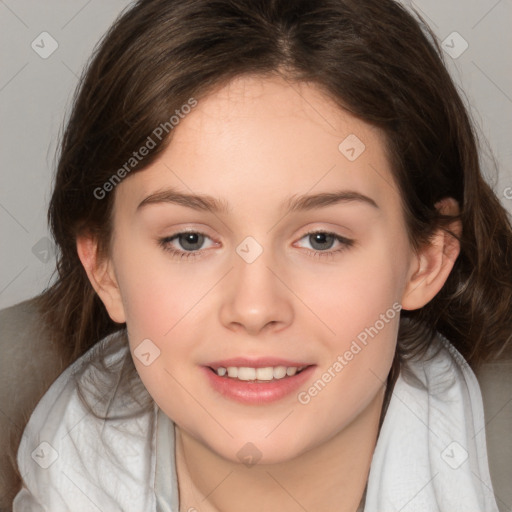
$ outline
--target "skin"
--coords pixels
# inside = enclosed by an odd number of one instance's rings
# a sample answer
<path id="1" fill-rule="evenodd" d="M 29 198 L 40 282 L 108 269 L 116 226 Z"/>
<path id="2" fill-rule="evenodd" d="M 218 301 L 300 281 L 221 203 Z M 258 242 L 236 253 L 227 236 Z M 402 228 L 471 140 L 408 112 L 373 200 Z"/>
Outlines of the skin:
<path id="1" fill-rule="evenodd" d="M 305 391 L 346 351 L 357 335 L 377 321 L 394 303 L 411 310 L 424 306 L 441 289 L 460 250 L 457 241 L 440 230 L 430 245 L 415 253 L 407 238 L 400 198 L 385 153 L 384 140 L 379 131 L 342 110 L 312 84 L 290 84 L 282 79 L 244 76 L 208 95 L 174 129 L 172 142 L 155 163 L 124 180 L 115 190 L 113 243 L 108 258 L 97 259 L 95 238 L 82 236 L 77 239 L 77 251 L 93 285 L 114 321 L 126 322 L 132 351 L 146 338 L 159 348 L 161 355 L 146 367 L 134 356 L 136 368 L 153 399 L 176 424 L 176 453 L 181 509 L 207 511 L 306 510 L 356 511 L 365 485 L 375 444 L 387 377 L 396 348 L 398 314 L 307 404 L 300 404 L 295 393 L 268 405 L 249 405 L 233 402 L 212 390 L 200 367 L 219 359 L 240 356 L 276 356 L 316 365 Z M 144 199 L 171 186 L 184 193 L 209 194 L 229 204 L 230 212 L 213 214 L 164 201 L 137 208 Z M 306 211 L 287 213 L 281 205 L 294 196 L 341 190 L 353 190 L 372 198 L 379 208 L 355 200 Z M 193 249 L 201 255 L 182 259 L 165 250 L 158 241 L 189 229 L 208 236 Z M 365 143 L 365 151 L 352 163 L 337 147 L 351 133 Z M 248 264 L 235 250 L 250 235 L 264 248 L 261 256 Z M 245 467 L 236 453 L 249 441 L 262 453 L 257 465 Z M 306 234 L 311 230 L 331 232 L 354 241 L 350 247 L 329 239 L 320 246 Z M 450 215 L 458 211 L 455 200 L 447 199 L 437 206 Z M 187 252 L 177 238 L 166 246 Z"/>

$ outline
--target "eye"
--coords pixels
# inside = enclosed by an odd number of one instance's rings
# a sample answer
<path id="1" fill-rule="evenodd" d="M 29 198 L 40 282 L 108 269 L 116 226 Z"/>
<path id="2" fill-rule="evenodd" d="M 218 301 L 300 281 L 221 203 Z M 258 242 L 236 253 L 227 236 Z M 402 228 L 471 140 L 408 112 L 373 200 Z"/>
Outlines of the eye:
<path id="1" fill-rule="evenodd" d="M 206 239 L 212 239 L 205 234 L 193 231 L 186 231 L 177 233 L 173 235 L 159 239 L 158 242 L 160 246 L 174 257 L 181 259 L 202 256 L 204 252 L 203 245 Z M 306 251 L 313 257 L 334 257 L 335 254 L 343 251 L 354 245 L 354 241 L 331 232 L 323 231 L 313 231 L 304 235 L 300 240 L 307 239 L 312 246 L 312 250 Z M 336 250 L 329 250 L 336 244 L 340 245 Z"/>
<path id="2" fill-rule="evenodd" d="M 309 232 L 300 239 L 307 239 L 313 250 L 309 250 L 310 255 L 314 257 L 334 257 L 335 254 L 346 250 L 350 247 L 354 245 L 354 241 L 331 232 L 323 231 L 322 230 Z M 340 246 L 334 250 L 330 250 L 336 243 Z"/>
<path id="3" fill-rule="evenodd" d="M 205 240 L 210 238 L 206 234 L 193 231 L 188 231 L 184 232 L 180 232 L 168 237 L 163 238 L 158 241 L 160 246 L 165 250 L 171 253 L 172 255 L 181 259 L 184 258 L 195 257 L 199 256 L 204 242 Z"/>

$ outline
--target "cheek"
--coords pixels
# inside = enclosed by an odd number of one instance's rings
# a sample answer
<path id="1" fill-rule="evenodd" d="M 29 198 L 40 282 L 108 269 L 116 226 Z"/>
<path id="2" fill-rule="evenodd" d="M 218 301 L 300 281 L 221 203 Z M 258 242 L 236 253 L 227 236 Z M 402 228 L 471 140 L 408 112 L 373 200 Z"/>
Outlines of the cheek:
<path id="1" fill-rule="evenodd" d="M 183 388 L 190 389 L 190 383 L 185 383 L 181 370 L 184 362 L 190 360 L 190 338 L 193 326 L 194 306 L 205 292 L 205 285 L 199 286 L 191 282 L 190 277 L 172 267 L 160 258 L 154 258 L 142 264 L 135 262 L 131 265 L 125 265 L 119 277 L 123 284 L 122 289 L 129 343 L 135 365 L 142 381 L 156 403 L 168 413 L 178 411 L 186 404 L 193 406 L 188 395 Z"/>
<path id="2" fill-rule="evenodd" d="M 363 275 L 352 275 L 339 285 L 337 299 L 327 300 L 319 311 L 333 333 L 323 337 L 322 358 L 316 375 L 308 388 L 303 388 L 297 398 L 304 415 L 315 418 L 315 422 L 324 426 L 330 435 L 359 415 L 372 402 L 379 391 L 385 384 L 394 358 L 400 315 L 400 305 L 390 280 L 385 278 L 379 272 L 380 281 L 376 282 L 370 272 Z"/>
<path id="3" fill-rule="evenodd" d="M 294 290 L 316 317 L 315 321 L 320 328 L 323 322 L 327 339 L 332 339 L 334 345 L 341 340 L 351 340 L 366 328 L 374 325 L 389 310 L 386 320 L 393 319 L 400 302 L 405 285 L 406 251 L 399 249 L 403 242 L 396 240 L 395 246 L 383 239 L 376 238 L 372 244 L 341 257 L 336 264 L 322 266 L 318 265 L 315 270 L 302 268 L 294 275 L 290 275 L 290 282 L 296 283 Z M 382 327 L 381 322 L 377 326 Z"/>
<path id="4" fill-rule="evenodd" d="M 205 292 L 206 284 L 197 279 L 191 278 L 190 272 L 185 272 L 179 264 L 172 263 L 163 251 L 152 249 L 140 251 L 136 254 L 132 254 L 122 259 L 119 267 L 118 277 L 128 330 L 134 342 L 138 339 L 148 338 L 158 340 L 162 340 L 187 313 Z"/>
<path id="5" fill-rule="evenodd" d="M 323 390 L 323 385 L 331 391 L 315 395 L 317 391 L 313 389 L 314 401 L 328 408 L 328 402 L 338 396 L 344 396 L 344 410 L 356 410 L 384 384 L 394 357 L 401 308 L 400 301 L 405 283 L 405 262 L 408 254 L 402 239 L 394 239 L 392 244 L 383 238 L 377 240 L 368 248 L 341 260 L 335 271 L 328 270 L 315 274 L 314 287 L 309 280 L 302 278 L 302 295 L 308 297 L 307 304 L 317 317 L 314 321 L 323 333 L 323 357 L 320 371 L 322 375 L 318 387 Z M 323 408 L 319 407 L 318 411 L 321 415 Z"/>

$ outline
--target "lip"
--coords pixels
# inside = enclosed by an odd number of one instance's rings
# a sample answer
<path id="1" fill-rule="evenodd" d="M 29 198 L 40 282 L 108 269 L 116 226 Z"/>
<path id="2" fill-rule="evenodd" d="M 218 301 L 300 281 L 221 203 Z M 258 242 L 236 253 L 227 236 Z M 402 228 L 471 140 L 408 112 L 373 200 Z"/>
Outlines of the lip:
<path id="1" fill-rule="evenodd" d="M 300 362 L 278 358 L 271 357 L 255 358 L 237 357 L 209 363 L 205 366 L 212 368 L 216 370 L 220 367 L 243 367 L 260 368 L 280 366 L 293 367 L 310 366 L 310 363 L 304 362 Z"/>
<path id="2" fill-rule="evenodd" d="M 258 368 L 272 366 L 305 366 L 305 364 L 292 363 L 287 361 L 286 364 L 276 363 L 277 359 L 267 359 L 254 361 L 250 362 L 246 359 L 232 359 L 201 367 L 211 387 L 225 398 L 247 405 L 263 405 L 278 401 L 288 396 L 299 389 L 310 378 L 317 365 L 309 365 L 304 370 L 297 374 L 280 379 L 267 382 L 260 382 L 241 381 L 232 378 L 219 376 L 213 369 L 213 365 L 222 366 L 226 364 L 229 366 L 246 366 Z"/>

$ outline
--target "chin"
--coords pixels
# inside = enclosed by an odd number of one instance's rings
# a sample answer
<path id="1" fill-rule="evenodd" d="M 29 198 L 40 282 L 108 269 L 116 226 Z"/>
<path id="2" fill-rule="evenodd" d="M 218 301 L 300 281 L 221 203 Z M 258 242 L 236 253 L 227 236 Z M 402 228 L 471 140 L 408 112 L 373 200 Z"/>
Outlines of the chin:
<path id="1" fill-rule="evenodd" d="M 305 444 L 306 439 L 303 435 L 299 446 L 296 441 L 296 431 L 294 432 L 287 432 L 280 436 L 272 434 L 265 439 L 265 435 L 260 434 L 252 436 L 247 435 L 237 436 L 227 442 L 217 442 L 213 444 L 206 443 L 207 448 L 221 457 L 230 462 L 244 465 L 247 467 L 279 464 L 288 462 L 300 456 L 306 452 L 312 447 Z"/>

